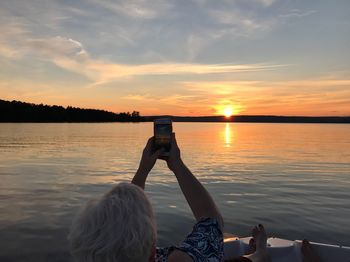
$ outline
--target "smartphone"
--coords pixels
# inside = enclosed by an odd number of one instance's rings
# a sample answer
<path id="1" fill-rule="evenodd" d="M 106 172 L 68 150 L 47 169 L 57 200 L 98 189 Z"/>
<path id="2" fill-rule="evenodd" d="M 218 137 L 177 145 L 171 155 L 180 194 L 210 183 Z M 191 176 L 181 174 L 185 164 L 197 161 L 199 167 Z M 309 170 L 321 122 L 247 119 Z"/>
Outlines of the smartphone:
<path id="1" fill-rule="evenodd" d="M 154 120 L 154 141 L 156 150 L 163 148 L 165 149 L 165 152 L 160 156 L 169 156 L 170 147 L 171 145 L 172 125 L 172 120 L 169 118 L 162 118 Z"/>

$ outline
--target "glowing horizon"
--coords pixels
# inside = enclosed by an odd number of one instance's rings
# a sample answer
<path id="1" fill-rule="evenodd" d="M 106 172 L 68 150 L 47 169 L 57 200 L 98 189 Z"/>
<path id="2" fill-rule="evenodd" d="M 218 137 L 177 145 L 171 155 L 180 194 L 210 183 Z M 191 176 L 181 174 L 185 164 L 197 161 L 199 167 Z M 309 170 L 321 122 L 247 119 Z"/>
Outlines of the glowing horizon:
<path id="1" fill-rule="evenodd" d="M 101 109 L 116 112 L 138 111 L 143 115 L 207 116 L 214 115 L 281 115 L 320 116 L 350 116 L 350 18 L 345 11 L 350 8 L 350 3 L 346 1 L 327 1 L 310 4 L 300 0 L 282 4 L 282 0 L 217 1 L 210 3 L 206 1 L 192 0 L 182 5 L 175 2 L 154 0 L 145 2 L 137 0 L 123 1 L 96 0 L 78 1 L 70 4 L 55 0 L 47 2 L 40 0 L 31 3 L 21 0 L 0 2 L 0 27 L 2 34 L 0 41 L 0 99 L 56 105 Z"/>

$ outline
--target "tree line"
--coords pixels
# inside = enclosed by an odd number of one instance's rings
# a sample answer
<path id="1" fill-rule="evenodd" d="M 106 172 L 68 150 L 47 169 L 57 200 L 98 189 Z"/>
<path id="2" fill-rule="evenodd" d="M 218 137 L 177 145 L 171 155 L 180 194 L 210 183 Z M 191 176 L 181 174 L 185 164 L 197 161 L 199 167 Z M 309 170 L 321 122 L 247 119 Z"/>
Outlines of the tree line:
<path id="1" fill-rule="evenodd" d="M 0 99 L 0 122 L 138 122 L 143 121 L 143 118 L 138 111 L 117 113 L 109 112 L 104 110 L 92 109 L 86 109 L 70 106 L 66 107 L 54 105 L 53 106 L 41 104 L 36 104 L 17 101 L 6 101 Z"/>

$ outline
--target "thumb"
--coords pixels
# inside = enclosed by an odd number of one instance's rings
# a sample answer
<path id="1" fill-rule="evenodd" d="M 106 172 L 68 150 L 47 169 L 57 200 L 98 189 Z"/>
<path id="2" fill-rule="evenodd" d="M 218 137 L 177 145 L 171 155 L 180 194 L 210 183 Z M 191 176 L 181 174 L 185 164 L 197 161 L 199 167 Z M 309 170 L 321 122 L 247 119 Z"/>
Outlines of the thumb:
<path id="1" fill-rule="evenodd" d="M 159 149 L 154 153 L 152 155 L 153 158 L 157 159 L 161 154 L 165 152 L 165 150 L 166 149 L 163 148 Z"/>

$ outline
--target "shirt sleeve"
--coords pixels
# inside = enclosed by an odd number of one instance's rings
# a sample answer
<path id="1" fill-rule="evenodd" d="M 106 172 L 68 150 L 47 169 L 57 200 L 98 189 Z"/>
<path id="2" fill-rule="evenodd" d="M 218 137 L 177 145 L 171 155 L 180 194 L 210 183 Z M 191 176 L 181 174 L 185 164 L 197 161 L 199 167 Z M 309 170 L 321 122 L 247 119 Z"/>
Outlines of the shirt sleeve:
<path id="1" fill-rule="evenodd" d="M 165 248 L 157 248 L 156 261 L 159 262 L 167 261 L 167 258 L 173 250 L 177 249 L 182 251 L 189 255 L 193 260 L 195 262 L 219 262 L 223 261 L 224 257 L 224 250 L 223 235 L 217 220 L 212 218 L 204 218 L 197 222 L 194 226 L 192 231 L 181 244 L 177 246 L 173 246 Z"/>

